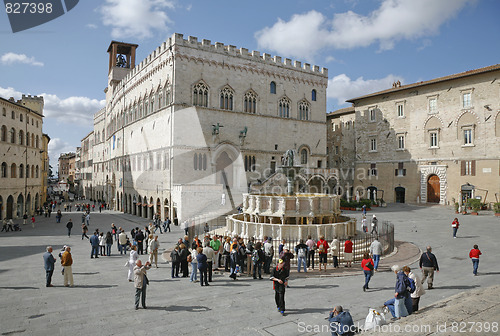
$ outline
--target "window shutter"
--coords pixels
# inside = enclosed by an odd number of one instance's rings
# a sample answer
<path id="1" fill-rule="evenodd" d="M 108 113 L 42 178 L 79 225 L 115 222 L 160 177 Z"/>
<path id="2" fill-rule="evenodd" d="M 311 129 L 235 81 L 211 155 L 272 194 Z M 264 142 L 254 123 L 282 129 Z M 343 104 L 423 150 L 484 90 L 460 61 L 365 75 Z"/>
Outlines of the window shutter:
<path id="1" fill-rule="evenodd" d="M 471 175 L 473 176 L 477 175 L 475 174 L 476 170 L 476 162 L 475 160 L 471 160 Z"/>
<path id="2" fill-rule="evenodd" d="M 465 176 L 466 164 L 466 162 L 465 161 L 461 161 L 461 176 Z"/>

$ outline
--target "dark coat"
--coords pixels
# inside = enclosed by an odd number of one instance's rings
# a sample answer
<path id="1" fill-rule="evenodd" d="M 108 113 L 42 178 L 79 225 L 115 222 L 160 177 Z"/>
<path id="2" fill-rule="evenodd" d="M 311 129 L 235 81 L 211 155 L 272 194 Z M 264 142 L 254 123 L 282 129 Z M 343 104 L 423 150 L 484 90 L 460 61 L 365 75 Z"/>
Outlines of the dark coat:
<path id="1" fill-rule="evenodd" d="M 46 252 L 43 256 L 44 262 L 44 266 L 46 271 L 53 271 L 54 269 L 54 265 L 56 260 L 50 252 Z"/>

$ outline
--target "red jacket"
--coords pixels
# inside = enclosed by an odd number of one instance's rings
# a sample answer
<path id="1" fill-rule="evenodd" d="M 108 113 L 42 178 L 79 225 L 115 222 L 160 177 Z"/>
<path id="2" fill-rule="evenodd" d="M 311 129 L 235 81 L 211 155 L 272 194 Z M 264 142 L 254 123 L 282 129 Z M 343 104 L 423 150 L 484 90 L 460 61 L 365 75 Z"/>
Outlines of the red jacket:
<path id="1" fill-rule="evenodd" d="M 352 253 L 353 248 L 353 244 L 352 241 L 348 240 L 346 241 L 345 242 L 345 247 L 344 252 L 347 253 Z"/>
<path id="2" fill-rule="evenodd" d="M 457 219 L 457 221 L 454 220 L 452 223 L 452 227 L 454 227 L 458 228 L 459 227 L 459 223 Z"/>
<path id="3" fill-rule="evenodd" d="M 372 259 L 370 258 L 368 259 L 363 259 L 361 263 L 362 269 L 368 271 L 370 271 L 374 269 L 374 264 Z M 367 267 L 366 268 L 366 263 L 367 264 L 370 263 L 372 264 L 372 268 L 371 269 Z"/>
<path id="4" fill-rule="evenodd" d="M 479 256 L 482 254 L 480 250 L 478 249 L 472 249 L 469 254 L 470 259 L 471 258 L 475 258 L 479 259 Z"/>

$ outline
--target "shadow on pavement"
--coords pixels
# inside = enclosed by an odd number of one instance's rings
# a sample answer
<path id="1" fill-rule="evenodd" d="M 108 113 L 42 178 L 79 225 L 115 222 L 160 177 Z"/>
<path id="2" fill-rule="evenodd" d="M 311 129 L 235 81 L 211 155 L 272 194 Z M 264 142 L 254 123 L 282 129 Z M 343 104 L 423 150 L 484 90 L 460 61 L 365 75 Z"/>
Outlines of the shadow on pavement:
<path id="1" fill-rule="evenodd" d="M 481 286 L 477 285 L 472 285 L 470 286 L 442 286 L 434 287 L 433 290 L 436 289 L 471 289 L 476 288 Z"/>
<path id="2" fill-rule="evenodd" d="M 203 306 L 178 306 L 158 307 L 148 306 L 147 310 L 155 310 L 174 311 L 178 311 L 195 312 L 210 311 L 211 309 L 207 307 Z"/>
<path id="3" fill-rule="evenodd" d="M 101 273 L 99 272 L 81 272 L 79 273 L 73 272 L 73 275 L 93 275 Z"/>
<path id="4" fill-rule="evenodd" d="M 13 286 L 7 287 L 9 286 L 3 286 L 5 287 L 0 287 L 0 289 L 7 289 L 18 290 L 35 289 L 39 289 L 39 287 L 29 287 L 17 286 Z"/>
<path id="5" fill-rule="evenodd" d="M 335 285 L 331 284 L 332 285 L 309 285 L 299 286 L 291 285 L 290 288 L 303 289 L 323 289 L 339 287 L 339 285 Z"/>
<path id="6" fill-rule="evenodd" d="M 28 246 L 22 245 L 24 246 L 0 246 L 0 262 L 11 260 L 17 258 L 38 254 L 40 255 L 40 262 L 43 267 L 43 255 L 46 251 L 47 245 L 40 245 Z M 63 245 L 52 245 L 53 249 L 53 255 L 57 256 Z"/>
<path id="7" fill-rule="evenodd" d="M 107 288 L 118 287 L 118 285 L 75 285 L 74 288 Z"/>
<path id="8" fill-rule="evenodd" d="M 313 308 L 293 309 L 286 309 L 286 314 L 300 314 L 317 313 L 321 313 L 326 314 L 331 310 L 331 306 L 330 308 Z"/>

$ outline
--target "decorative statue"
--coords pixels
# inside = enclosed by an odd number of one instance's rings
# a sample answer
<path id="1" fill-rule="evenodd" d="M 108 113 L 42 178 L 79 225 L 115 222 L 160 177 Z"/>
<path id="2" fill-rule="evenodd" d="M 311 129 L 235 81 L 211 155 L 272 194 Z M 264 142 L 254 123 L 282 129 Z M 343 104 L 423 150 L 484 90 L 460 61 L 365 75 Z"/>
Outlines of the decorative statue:
<path id="1" fill-rule="evenodd" d="M 293 167 L 294 163 L 294 151 L 291 149 L 290 149 L 286 151 L 284 157 L 285 166 Z"/>

